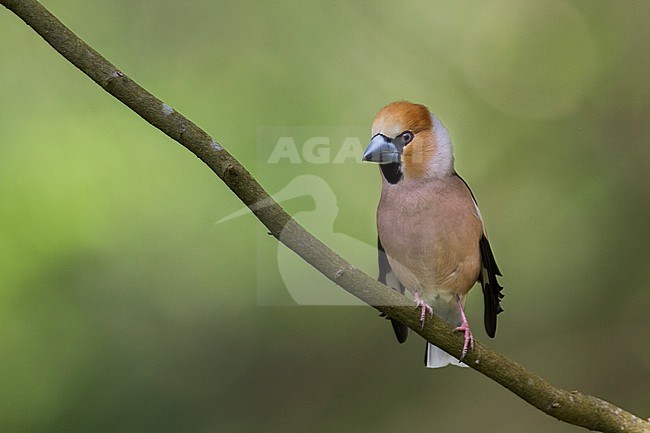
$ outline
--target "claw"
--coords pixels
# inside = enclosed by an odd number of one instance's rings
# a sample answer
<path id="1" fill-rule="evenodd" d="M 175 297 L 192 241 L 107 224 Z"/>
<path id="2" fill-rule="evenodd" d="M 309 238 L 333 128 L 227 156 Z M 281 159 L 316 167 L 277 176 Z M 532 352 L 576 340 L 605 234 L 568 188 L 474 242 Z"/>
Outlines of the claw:
<path id="1" fill-rule="evenodd" d="M 421 314 L 420 318 L 422 329 L 424 325 L 426 317 L 426 313 L 429 312 L 430 316 L 433 317 L 433 310 L 431 306 L 427 303 L 420 297 L 419 293 L 415 292 L 415 307 L 421 309 Z"/>
<path id="2" fill-rule="evenodd" d="M 474 339 L 469 327 L 470 326 L 465 320 L 461 326 L 455 328 L 453 332 L 464 332 L 464 343 L 461 355 L 459 361 L 463 360 L 468 352 L 469 349 L 474 350 Z"/>
<path id="3" fill-rule="evenodd" d="M 463 360 L 467 353 L 469 348 L 474 349 L 474 339 L 472 334 L 470 330 L 469 324 L 466 318 L 460 297 L 457 294 L 456 299 L 460 310 L 461 316 L 461 326 L 454 328 L 453 332 L 464 332 L 464 343 L 461 355 L 459 361 Z"/>

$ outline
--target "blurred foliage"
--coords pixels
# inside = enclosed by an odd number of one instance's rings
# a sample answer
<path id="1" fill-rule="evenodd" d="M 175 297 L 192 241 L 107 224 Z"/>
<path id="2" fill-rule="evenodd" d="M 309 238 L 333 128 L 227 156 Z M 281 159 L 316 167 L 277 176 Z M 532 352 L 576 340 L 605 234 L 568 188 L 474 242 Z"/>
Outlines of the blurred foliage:
<path id="1" fill-rule="evenodd" d="M 506 296 L 497 338 L 488 344 L 558 385 L 590 392 L 647 418 L 650 376 L 649 269 L 650 54 L 650 2 L 538 1 L 353 2 L 89 1 L 43 1 L 64 23 L 141 84 L 214 135 L 274 194 L 301 173 L 323 178 L 335 194 L 338 212 L 329 231 L 370 246 L 375 242 L 374 212 L 379 190 L 377 168 L 348 159 L 342 164 L 265 164 L 274 142 L 260 139 L 271 126 L 290 131 L 305 127 L 322 137 L 344 128 L 365 143 L 374 113 L 390 100 L 407 99 L 427 104 L 448 126 L 455 144 L 457 167 L 477 195 L 501 269 Z M 423 342 L 413 335 L 403 347 L 395 343 L 390 326 L 368 307 L 295 306 L 287 295 L 277 265 L 279 247 L 252 215 L 214 225 L 242 205 L 202 163 L 95 86 L 6 9 L 0 10 L 0 318 L 0 430 L 15 432 L 154 432 L 337 431 L 554 432 L 583 431 L 548 418 L 478 373 L 454 368 L 432 371 L 422 368 Z M 481 296 L 475 290 L 467 308 L 477 337 L 483 341 Z M 324 210 L 306 197 L 286 202 L 290 212 L 317 215 Z M 304 274 L 304 286 L 334 286 L 314 274 Z M 260 298 L 260 287 L 276 289 L 263 296 L 284 296 L 279 303 Z M 374 274 L 373 257 L 359 267 Z M 332 157 L 342 140 L 331 140 Z M 308 266 L 295 261 L 296 273 Z"/>

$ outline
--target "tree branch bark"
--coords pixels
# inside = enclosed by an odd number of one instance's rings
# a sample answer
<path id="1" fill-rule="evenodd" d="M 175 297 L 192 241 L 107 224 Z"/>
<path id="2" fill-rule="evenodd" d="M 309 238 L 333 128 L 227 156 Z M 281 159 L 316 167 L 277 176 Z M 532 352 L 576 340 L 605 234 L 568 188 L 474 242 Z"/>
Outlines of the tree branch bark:
<path id="1" fill-rule="evenodd" d="M 399 320 L 425 339 L 452 354 L 459 355 L 463 342 L 462 337 L 453 333 L 450 325 L 434 316 L 421 330 L 419 316 L 410 301 L 351 265 L 299 225 L 274 201 L 251 175 L 234 157 L 203 130 L 140 86 L 73 33 L 36 0 L 0 0 L 1 4 L 16 14 L 59 53 L 108 92 L 148 122 L 182 145 L 199 158 L 248 206 L 263 200 L 272 204 L 253 212 L 272 234 L 333 282 L 381 312 Z M 540 410 L 564 422 L 603 432 L 627 432 L 650 433 L 650 423 L 610 403 L 590 395 L 558 388 L 504 356 L 477 342 L 474 350 L 467 355 L 465 362 L 471 367 L 497 382 Z"/>

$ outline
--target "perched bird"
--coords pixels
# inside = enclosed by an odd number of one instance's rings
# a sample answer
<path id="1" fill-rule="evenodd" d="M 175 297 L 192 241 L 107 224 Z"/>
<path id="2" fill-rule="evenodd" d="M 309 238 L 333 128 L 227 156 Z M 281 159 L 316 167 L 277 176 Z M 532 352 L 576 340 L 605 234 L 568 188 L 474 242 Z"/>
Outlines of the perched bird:
<path id="1" fill-rule="evenodd" d="M 502 310 L 500 303 L 503 296 L 497 277 L 501 275 L 491 250 L 477 202 L 465 181 L 455 172 L 452 146 L 449 134 L 442 122 L 423 105 L 402 101 L 389 104 L 379 111 L 372 124 L 372 139 L 364 153 L 363 160 L 381 164 L 382 189 L 377 214 L 379 261 L 379 280 L 404 294 L 404 288 L 412 294 L 423 325 L 427 314 L 435 314 L 455 326 L 455 330 L 464 333 L 464 346 L 458 359 L 427 342 L 425 365 L 433 369 L 450 364 L 466 366 L 460 362 L 475 343 L 464 310 L 466 295 L 477 281 L 481 283 L 484 297 L 484 323 L 488 336 L 495 337 L 498 315 Z M 409 328 L 391 318 L 394 331 L 400 344 L 406 340 Z"/>

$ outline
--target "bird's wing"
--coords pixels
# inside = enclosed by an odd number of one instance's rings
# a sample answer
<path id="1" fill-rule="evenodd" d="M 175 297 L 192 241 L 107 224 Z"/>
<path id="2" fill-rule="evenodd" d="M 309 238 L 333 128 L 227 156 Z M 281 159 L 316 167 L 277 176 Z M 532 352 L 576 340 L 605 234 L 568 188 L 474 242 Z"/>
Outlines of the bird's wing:
<path id="1" fill-rule="evenodd" d="M 402 294 L 404 294 L 405 289 L 393 273 L 386 254 L 379 237 L 378 238 L 378 258 L 379 274 L 378 281 L 388 286 Z M 390 320 L 397 339 L 399 343 L 404 343 L 408 336 L 409 327 L 396 320 L 388 317 Z"/>
<path id="2" fill-rule="evenodd" d="M 481 274 L 479 279 L 481 283 L 484 296 L 484 323 L 487 334 L 491 337 L 495 336 L 497 324 L 497 315 L 504 310 L 500 305 L 500 300 L 505 296 L 502 292 L 503 287 L 497 282 L 497 277 L 502 275 L 498 267 L 488 241 L 487 237 L 483 234 L 479 243 L 483 266 Z"/>
<path id="3" fill-rule="evenodd" d="M 484 297 L 484 323 L 487 334 L 491 337 L 495 337 L 497 324 L 497 315 L 503 311 L 500 302 L 504 295 L 502 292 L 503 287 L 498 283 L 497 276 L 502 276 L 493 254 L 484 228 L 479 244 L 482 262 L 482 269 L 478 279 L 481 284 Z M 456 174 L 463 182 L 469 191 L 476 207 L 480 219 L 482 219 L 478 205 L 474 195 L 468 185 L 461 177 Z"/>

